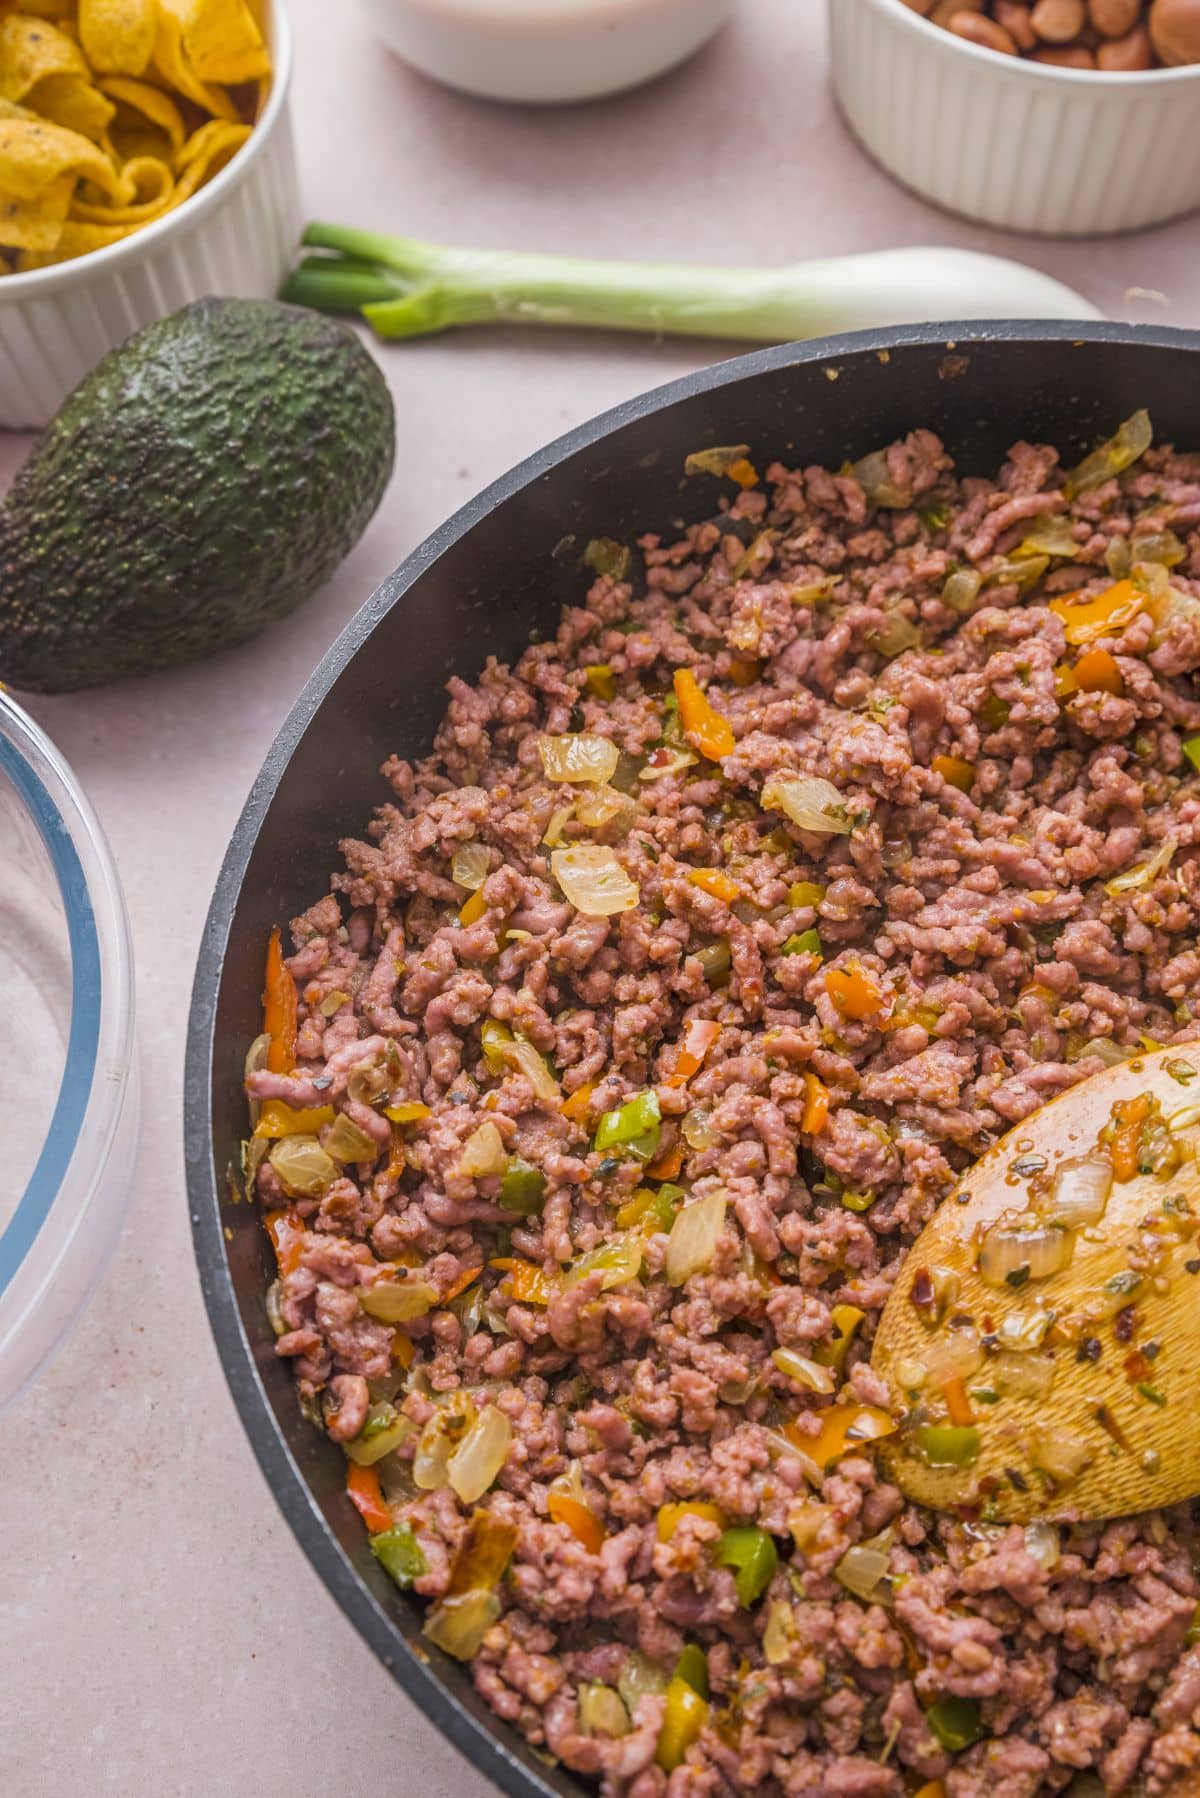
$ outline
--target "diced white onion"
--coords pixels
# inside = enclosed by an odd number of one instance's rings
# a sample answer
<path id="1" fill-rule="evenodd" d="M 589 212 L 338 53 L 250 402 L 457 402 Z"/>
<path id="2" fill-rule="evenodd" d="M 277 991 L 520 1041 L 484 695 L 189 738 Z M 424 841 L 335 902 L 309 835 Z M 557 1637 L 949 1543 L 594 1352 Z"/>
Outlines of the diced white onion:
<path id="1" fill-rule="evenodd" d="M 879 1550 L 858 1544 L 850 1547 L 833 1568 L 834 1576 L 849 1592 L 869 1603 L 888 1568 L 888 1555 Z"/>
<path id="2" fill-rule="evenodd" d="M 1105 892 L 1111 896 L 1118 896 L 1123 893 L 1148 887 L 1169 867 L 1178 847 L 1177 839 L 1168 836 L 1147 861 L 1136 865 L 1105 883 Z"/>
<path id="3" fill-rule="evenodd" d="M 424 1425 L 416 1445 L 412 1466 L 413 1479 L 419 1489 L 429 1491 L 446 1486 L 448 1465 L 459 1439 L 459 1429 L 465 1420 L 468 1428 L 475 1418 L 475 1407 L 468 1393 L 460 1393 L 455 1396 L 453 1413 L 448 1406 L 439 1407 Z"/>
<path id="4" fill-rule="evenodd" d="M 630 824 L 636 814 L 637 807 L 629 796 L 606 784 L 601 784 L 593 788 L 587 788 L 581 793 L 576 805 L 576 815 L 580 823 L 588 829 L 600 829 L 623 816 Z"/>
<path id="5" fill-rule="evenodd" d="M 763 785 L 760 802 L 764 808 L 781 811 L 800 828 L 817 833 L 830 834 L 849 834 L 852 829 L 841 794 L 831 782 L 819 777 L 793 777 L 771 776 Z"/>
<path id="6" fill-rule="evenodd" d="M 324 1146 L 328 1154 L 337 1161 L 344 1164 L 375 1160 L 380 1153 L 381 1144 L 368 1135 L 345 1113 L 339 1113 L 325 1138 Z"/>
<path id="7" fill-rule="evenodd" d="M 490 867 L 490 855 L 487 846 L 478 842 L 468 841 L 457 844 L 453 855 L 451 873 L 454 883 L 474 892 L 482 885 Z"/>
<path id="8" fill-rule="evenodd" d="M 612 1687 L 599 1683 L 588 1683 L 580 1686 L 578 1704 L 580 1729 L 585 1736 L 599 1735 L 611 1738 L 621 1738 L 629 1734 L 632 1727 L 628 1712 L 619 1694 Z"/>
<path id="9" fill-rule="evenodd" d="M 1031 1458 L 1032 1464 L 1058 1483 L 1064 1485 L 1072 1483 L 1094 1458 L 1092 1449 L 1085 1440 L 1060 1428 L 1047 1426 L 1037 1432 Z"/>
<path id="10" fill-rule="evenodd" d="M 720 1139 L 719 1134 L 712 1125 L 711 1113 L 703 1107 L 693 1107 L 685 1115 L 682 1121 L 682 1133 L 689 1146 L 699 1152 L 715 1146 Z"/>
<path id="11" fill-rule="evenodd" d="M 1000 1321 L 996 1334 L 1000 1347 L 1018 1353 L 1030 1353 L 1040 1347 L 1049 1331 L 1053 1320 L 1050 1314 L 1039 1307 L 1025 1307 L 1008 1312 Z"/>
<path id="12" fill-rule="evenodd" d="M 1061 1548 L 1059 1528 L 1051 1522 L 1036 1521 L 1025 1526 L 1025 1543 L 1027 1551 L 1047 1572 L 1052 1571 L 1061 1558 Z"/>
<path id="13" fill-rule="evenodd" d="M 1047 1213 L 1048 1221 L 1073 1229 L 1094 1225 L 1103 1217 L 1113 1183 L 1112 1161 L 1106 1156 L 1092 1155 L 1062 1162 L 1056 1172 Z"/>
<path id="14" fill-rule="evenodd" d="M 981 1246 L 979 1262 L 980 1277 L 988 1284 L 998 1286 L 1016 1283 L 1011 1277 L 1028 1268 L 1027 1278 L 1035 1281 L 1047 1278 L 1067 1267 L 1072 1259 L 1074 1241 L 1072 1233 L 1054 1224 L 1014 1221 L 1011 1213 L 1005 1215 L 985 1233 Z"/>
<path id="15" fill-rule="evenodd" d="M 463 1504 L 473 1504 L 490 1489 L 504 1464 L 512 1438 L 511 1424 L 507 1416 L 496 1405 L 488 1405 L 481 1411 L 448 1461 L 446 1470 L 449 1483 Z"/>
<path id="16" fill-rule="evenodd" d="M 551 817 L 541 841 L 544 846 L 555 848 L 561 846 L 563 829 L 573 815 L 575 807 L 573 802 L 556 808 Z"/>
<path id="17" fill-rule="evenodd" d="M 554 876 L 570 904 L 586 916 L 605 917 L 629 910 L 637 905 L 640 895 L 638 886 L 628 875 L 611 848 L 599 845 L 579 845 L 552 851 L 551 863 Z"/>
<path id="18" fill-rule="evenodd" d="M 338 1166 L 321 1146 L 317 1138 L 311 1135 L 293 1135 L 275 1142 L 267 1156 L 289 1196 L 321 1197 L 339 1176 Z"/>
<path id="19" fill-rule="evenodd" d="M 999 1351 L 989 1360 L 987 1372 L 988 1384 L 1003 1396 L 1036 1399 L 1043 1399 L 1049 1396 L 1056 1376 L 1056 1362 L 1048 1356 L 1037 1353 L 1008 1351 Z"/>
<path id="20" fill-rule="evenodd" d="M 651 751 L 643 768 L 639 771 L 638 778 L 640 782 L 652 782 L 680 772 L 697 763 L 698 757 L 687 747 L 665 745 L 660 748 Z"/>
<path id="21" fill-rule="evenodd" d="M 543 734 L 537 741 L 545 775 L 550 781 L 604 783 L 610 781 L 617 768 L 620 756 L 617 746 L 605 738 L 593 733 L 578 733 L 553 736 Z"/>
<path id="22" fill-rule="evenodd" d="M 427 1282 L 409 1279 L 401 1280 L 384 1279 L 359 1290 L 359 1302 L 362 1309 L 377 1320 L 389 1323 L 399 1323 L 426 1315 L 439 1297 L 438 1290 Z"/>
<path id="23" fill-rule="evenodd" d="M 767 1622 L 762 1639 L 764 1657 L 768 1665 L 775 1666 L 783 1665 L 790 1659 L 796 1640 L 796 1631 L 793 1610 L 786 1600 L 774 1600 L 770 1605 Z"/>
<path id="24" fill-rule="evenodd" d="M 639 1699 L 646 1694 L 657 1694 L 665 1691 L 669 1678 L 668 1673 L 635 1649 L 627 1657 L 617 1681 L 618 1692 L 630 1710 L 635 1710 Z"/>
<path id="25" fill-rule="evenodd" d="M 503 1140 L 495 1123 L 487 1121 L 478 1127 L 466 1141 L 459 1161 L 458 1172 L 467 1177 L 476 1178 L 503 1173 L 509 1161 Z"/>
<path id="26" fill-rule="evenodd" d="M 926 1352 L 927 1364 L 926 1375 L 934 1384 L 941 1385 L 952 1378 L 967 1378 L 976 1373 L 983 1363 L 984 1356 L 980 1335 L 974 1326 L 944 1329 L 933 1339 Z"/>
<path id="27" fill-rule="evenodd" d="M 524 1075 L 537 1098 L 556 1104 L 561 1098 L 561 1090 L 544 1057 L 526 1038 L 516 1035 L 511 1045 L 506 1045 L 505 1058 Z"/>
<path id="28" fill-rule="evenodd" d="M 771 1353 L 774 1364 L 785 1376 L 806 1390 L 825 1395 L 831 1394 L 836 1388 L 837 1378 L 832 1369 L 788 1348 L 778 1348 Z"/>
<path id="29" fill-rule="evenodd" d="M 716 1188 L 704 1197 L 684 1206 L 676 1215 L 668 1239 L 665 1263 L 667 1282 L 674 1286 L 681 1286 L 694 1274 L 707 1268 L 711 1263 L 725 1220 L 727 1198 L 723 1189 Z"/>

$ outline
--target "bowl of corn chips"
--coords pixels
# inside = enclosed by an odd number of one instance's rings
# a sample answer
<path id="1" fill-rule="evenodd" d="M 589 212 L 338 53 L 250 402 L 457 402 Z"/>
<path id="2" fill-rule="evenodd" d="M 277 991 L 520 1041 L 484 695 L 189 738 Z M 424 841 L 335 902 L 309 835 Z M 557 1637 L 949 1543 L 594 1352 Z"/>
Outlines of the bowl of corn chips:
<path id="1" fill-rule="evenodd" d="M 291 44 L 283 0 L 0 0 L 0 428 L 40 428 L 101 356 L 143 326 L 205 295 L 273 298 L 290 264 L 298 232 L 299 212 L 288 103 Z"/>

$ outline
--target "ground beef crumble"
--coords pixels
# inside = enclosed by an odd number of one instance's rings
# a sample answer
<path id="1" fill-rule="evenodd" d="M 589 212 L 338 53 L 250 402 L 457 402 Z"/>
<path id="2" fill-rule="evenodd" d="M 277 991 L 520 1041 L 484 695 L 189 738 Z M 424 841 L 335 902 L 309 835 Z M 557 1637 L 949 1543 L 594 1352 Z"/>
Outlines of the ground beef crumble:
<path id="1" fill-rule="evenodd" d="M 918 429 L 854 472 L 739 465 L 714 518 L 676 534 L 598 548 L 601 572 L 552 640 L 449 688 L 449 706 L 428 759 L 385 764 L 392 793 L 317 903 L 291 924 L 298 1011 L 293 1068 L 248 1076 L 254 1105 L 331 1106 L 357 1129 L 361 1155 L 306 1194 L 255 1154 L 250 1175 L 282 1249 L 268 1308 L 306 1406 L 336 1441 L 352 1444 L 381 1406 L 405 1421 L 378 1472 L 425 1560 L 416 1591 L 442 1597 L 473 1506 L 413 1475 L 438 1421 L 467 1399 L 499 1408 L 512 1430 L 504 1466 L 479 1505 L 516 1531 L 514 1556 L 472 1667 L 480 1693 L 537 1748 L 628 1798 L 748 1793 L 893 1798 L 939 1780 L 947 1798 L 1036 1798 L 1088 1772 L 1109 1792 L 1163 1793 L 1200 1759 L 1200 1649 L 1187 1644 L 1199 1597 L 1191 1509 L 1063 1530 L 1052 1565 L 1019 1528 L 969 1524 L 907 1507 L 865 1454 L 851 1451 L 815 1490 L 780 1428 L 812 1435 L 830 1396 L 805 1391 L 771 1359 L 782 1348 L 837 1368 L 843 1401 L 879 1402 L 868 1362 L 874 1325 L 908 1246 L 960 1172 L 1011 1124 L 1147 1035 L 1163 1043 L 1197 1039 L 1200 781 L 1181 744 L 1200 728 L 1200 457 L 1152 448 L 1122 475 L 1075 492 L 1053 447 L 1015 444 L 994 480 L 957 474 L 937 437 Z M 688 1642 L 705 1651 L 711 1694 L 703 1727 L 674 1771 L 659 1764 L 665 1700 L 651 1678 L 616 1734 L 585 1726 L 579 1696 L 651 1665 L 668 1676 Z M 1155 556 L 1145 602 L 1086 647 L 1103 655 L 1104 681 L 1081 689 L 1055 596 L 1105 590 L 1140 557 Z M 552 875 L 548 842 L 608 844 L 639 892 L 633 908 L 602 918 L 576 912 Z M 611 789 L 589 823 L 555 816 L 584 792 L 546 779 L 538 740 L 586 731 L 622 751 Z M 671 1187 L 727 1199 L 710 1263 L 678 1286 L 666 1278 Z M 833 782 L 849 829 L 814 834 L 759 803 L 772 774 Z M 684 762 L 671 682 L 688 669 L 733 729 L 730 753 Z M 724 1527 L 754 1525 L 775 1541 L 776 1571 L 749 1607 L 711 1550 Z M 592 1146 L 599 1117 L 646 1090 L 658 1097 L 656 1162 Z M 504 1160 L 541 1173 L 540 1209 L 503 1205 L 500 1172 L 463 1172 L 464 1146 L 491 1124 Z M 889 1558 L 879 1603 L 859 1601 L 832 1574 L 847 1548 L 870 1538 Z M 430 1289 L 428 1310 L 394 1325 L 360 1302 L 400 1273 Z M 644 1247 L 634 1278 L 570 1265 L 635 1233 Z M 948 1699 L 971 1706 L 980 1739 L 948 1746 L 929 1718 Z M 865 976 L 879 1006 L 857 1019 L 838 1009 L 829 974 Z M 1114 894 L 1105 885 L 1170 840 L 1175 852 L 1156 879 Z M 497 1025 L 535 1050 L 554 1096 L 530 1067 L 483 1049 Z M 697 1071 L 677 1077 L 682 1040 L 698 1020 L 720 1026 Z M 1052 520 L 1075 550 L 1023 565 L 1018 551 Z M 550 1488 L 569 1479 L 595 1531 L 551 1517 Z M 483 875 L 476 898 L 454 872 L 466 844 Z M 837 1352 L 846 1307 L 862 1314 L 848 1356 Z M 657 1521 L 667 1504 L 693 1504 L 667 1540 Z M 666 1180 L 665 1210 L 630 1220 Z"/>

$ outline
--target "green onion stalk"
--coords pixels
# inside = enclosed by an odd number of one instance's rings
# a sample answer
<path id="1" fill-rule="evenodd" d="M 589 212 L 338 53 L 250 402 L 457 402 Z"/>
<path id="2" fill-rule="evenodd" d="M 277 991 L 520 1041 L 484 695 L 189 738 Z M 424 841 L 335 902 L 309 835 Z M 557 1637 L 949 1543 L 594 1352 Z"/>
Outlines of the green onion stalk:
<path id="1" fill-rule="evenodd" d="M 591 327 L 776 343 L 871 326 L 943 319 L 1038 317 L 1081 318 L 1100 316 L 1087 300 L 1047 275 L 1009 260 L 941 246 L 893 249 L 764 269 L 647 264 L 503 251 L 462 249 L 316 222 L 303 235 L 310 252 L 283 286 L 283 299 L 320 310 L 361 314 L 383 339 L 405 339 L 488 323 Z"/>

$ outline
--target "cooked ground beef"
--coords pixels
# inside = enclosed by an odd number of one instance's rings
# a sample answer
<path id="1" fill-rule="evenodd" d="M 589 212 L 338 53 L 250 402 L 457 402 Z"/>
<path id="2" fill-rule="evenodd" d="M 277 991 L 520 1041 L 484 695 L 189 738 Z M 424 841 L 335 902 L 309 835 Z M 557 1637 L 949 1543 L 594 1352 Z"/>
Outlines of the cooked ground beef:
<path id="1" fill-rule="evenodd" d="M 1122 473 L 1076 490 L 1051 446 L 1016 443 L 995 480 L 957 476 L 939 440 L 920 429 L 850 473 L 735 464 L 722 514 L 673 537 L 643 536 L 634 559 L 598 545 L 601 572 L 551 640 L 450 689 L 450 706 L 427 760 L 386 764 L 392 793 L 322 899 L 292 924 L 298 1011 L 247 1090 L 330 1121 L 263 1112 L 276 1144 L 253 1176 L 281 1257 L 269 1307 L 307 1408 L 358 1458 L 389 1450 L 354 1486 L 372 1530 L 394 1518 L 401 1579 L 437 1605 L 437 1637 L 466 1647 L 479 1691 L 537 1747 L 628 1798 L 751 1792 L 889 1798 L 940 1780 L 947 1798 L 1034 1798 L 1091 1769 L 1108 1790 L 1159 1793 L 1200 1760 L 1200 1649 L 1187 1646 L 1199 1594 L 1191 1509 L 1048 1533 L 934 1515 L 906 1505 L 861 1446 L 820 1470 L 796 1445 L 817 1442 L 830 1404 L 879 1406 L 889 1395 L 868 1364 L 874 1325 L 908 1247 L 961 1171 L 1016 1120 L 1126 1051 L 1199 1037 L 1200 781 L 1182 745 L 1200 726 L 1200 457 L 1151 448 Z M 637 892 L 606 916 L 575 909 L 550 856 L 578 843 L 606 847 Z M 615 744 L 622 758 L 601 792 L 546 778 L 545 738 L 583 734 Z M 771 776 L 833 783 L 827 829 L 801 828 L 762 793 Z M 868 1602 L 834 1576 L 848 1548 L 869 1540 L 888 1569 Z M 700 1205 L 714 1228 L 689 1274 L 678 1220 Z M 1063 593 L 1106 594 L 1134 566 L 1125 600 L 1064 617 Z M 480 1493 L 456 1450 L 475 1460 L 484 1418 L 498 1472 Z M 490 1528 L 512 1560 L 483 1583 L 472 1559 Z M 718 718 L 700 725 L 681 670 L 694 676 Z M 1110 888 L 1161 850 L 1155 872 Z"/>

